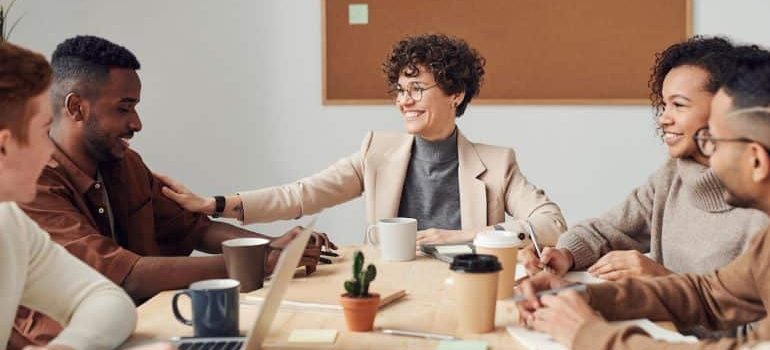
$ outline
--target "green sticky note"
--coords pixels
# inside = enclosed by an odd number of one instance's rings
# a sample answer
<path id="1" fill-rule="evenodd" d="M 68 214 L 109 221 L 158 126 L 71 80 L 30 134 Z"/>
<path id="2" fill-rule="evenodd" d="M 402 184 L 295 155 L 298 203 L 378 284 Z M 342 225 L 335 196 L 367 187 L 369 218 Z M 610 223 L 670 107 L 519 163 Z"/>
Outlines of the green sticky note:
<path id="1" fill-rule="evenodd" d="M 348 10 L 349 16 L 349 25 L 364 25 L 368 24 L 368 4 L 349 4 Z"/>
<path id="2" fill-rule="evenodd" d="M 441 341 L 438 345 L 437 350 L 487 350 L 487 343 L 482 341 Z"/>

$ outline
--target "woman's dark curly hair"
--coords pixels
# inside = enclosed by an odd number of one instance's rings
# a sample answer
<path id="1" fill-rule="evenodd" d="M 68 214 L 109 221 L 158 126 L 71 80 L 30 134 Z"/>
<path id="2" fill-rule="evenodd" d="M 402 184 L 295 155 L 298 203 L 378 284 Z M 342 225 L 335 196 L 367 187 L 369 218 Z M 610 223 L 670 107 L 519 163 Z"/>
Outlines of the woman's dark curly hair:
<path id="1" fill-rule="evenodd" d="M 685 41 L 672 45 L 662 52 L 656 54 L 655 62 L 648 84 L 651 90 L 650 97 L 656 117 L 662 114 L 665 104 L 663 100 L 662 89 L 665 77 L 671 70 L 680 66 L 690 65 L 704 69 L 709 75 L 709 79 L 704 88 L 709 92 L 716 93 L 734 68 L 734 59 L 730 54 L 735 47 L 729 39 L 721 37 L 710 37 L 696 36 Z"/>
<path id="2" fill-rule="evenodd" d="M 479 92 L 480 86 L 483 80 L 485 60 L 476 50 L 472 48 L 462 39 L 454 38 L 441 34 L 427 34 L 405 38 L 394 45 L 386 60 L 382 65 L 382 69 L 387 76 L 389 87 L 395 87 L 402 73 L 409 77 L 414 77 L 420 74 L 419 66 L 424 66 L 432 73 L 437 84 L 445 93 L 450 94 L 465 92 L 464 100 L 456 107 L 456 117 L 460 117 L 464 112 L 468 104 Z"/>

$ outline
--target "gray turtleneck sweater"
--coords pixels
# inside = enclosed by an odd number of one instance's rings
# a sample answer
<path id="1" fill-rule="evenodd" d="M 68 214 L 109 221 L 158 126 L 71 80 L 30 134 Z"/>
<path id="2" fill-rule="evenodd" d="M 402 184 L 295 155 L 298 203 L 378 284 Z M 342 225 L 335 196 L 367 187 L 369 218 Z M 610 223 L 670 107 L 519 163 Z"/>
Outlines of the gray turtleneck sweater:
<path id="1" fill-rule="evenodd" d="M 619 205 L 598 218 L 586 220 L 572 227 L 559 238 L 557 247 L 569 249 L 575 260 L 575 269 L 585 269 L 611 250 L 637 250 L 651 253 L 651 257 L 668 269 L 677 273 L 708 273 L 725 265 L 742 252 L 751 237 L 770 222 L 765 214 L 757 210 L 734 208 L 724 202 L 722 195 L 724 188 L 710 169 L 691 160 L 683 159 L 671 159 L 650 177 L 647 183 L 636 189 Z"/>
<path id="2" fill-rule="evenodd" d="M 457 129 L 447 139 L 435 142 L 416 137 L 414 142 L 402 193 L 399 209 L 399 217 L 409 217 L 417 219 L 419 230 L 434 228 L 457 230 L 461 229 L 460 202 L 458 175 L 458 168 Z"/>

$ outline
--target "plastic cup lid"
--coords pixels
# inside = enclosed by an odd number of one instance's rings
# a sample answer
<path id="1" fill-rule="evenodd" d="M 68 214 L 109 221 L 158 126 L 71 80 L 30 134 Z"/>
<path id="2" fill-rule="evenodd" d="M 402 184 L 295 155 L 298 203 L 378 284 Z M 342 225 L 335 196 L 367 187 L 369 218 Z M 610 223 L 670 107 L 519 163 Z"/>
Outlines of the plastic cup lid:
<path id="1" fill-rule="evenodd" d="M 496 256 L 483 254 L 462 254 L 454 257 L 452 262 L 450 265 L 450 270 L 457 272 L 476 273 L 484 273 L 501 271 L 502 267 Z"/>
<path id="2" fill-rule="evenodd" d="M 518 247 L 525 243 L 519 238 L 518 234 L 507 231 L 485 231 L 477 234 L 473 242 L 474 246 L 489 248 L 503 248 Z"/>

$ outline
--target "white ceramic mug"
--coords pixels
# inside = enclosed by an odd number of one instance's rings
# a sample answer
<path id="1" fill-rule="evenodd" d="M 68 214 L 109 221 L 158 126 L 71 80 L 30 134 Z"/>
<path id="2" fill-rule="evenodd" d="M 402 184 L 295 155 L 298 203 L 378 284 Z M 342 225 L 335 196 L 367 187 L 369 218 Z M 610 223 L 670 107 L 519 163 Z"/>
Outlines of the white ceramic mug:
<path id="1" fill-rule="evenodd" d="M 417 226 L 417 220 L 412 218 L 389 218 L 379 220 L 376 224 L 368 226 L 366 233 L 366 240 L 376 246 L 380 247 L 381 259 L 385 261 L 409 261 L 415 259 Z"/>

